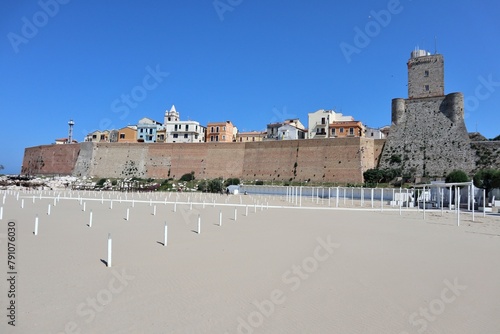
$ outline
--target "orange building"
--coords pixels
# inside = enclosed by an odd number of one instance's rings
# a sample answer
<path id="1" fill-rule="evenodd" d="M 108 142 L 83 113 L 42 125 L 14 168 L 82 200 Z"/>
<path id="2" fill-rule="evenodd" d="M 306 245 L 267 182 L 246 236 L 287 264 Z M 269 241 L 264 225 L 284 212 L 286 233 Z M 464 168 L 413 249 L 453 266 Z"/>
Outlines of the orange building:
<path id="1" fill-rule="evenodd" d="M 118 130 L 118 135 L 117 142 L 122 143 L 130 143 L 137 142 L 137 127 L 135 126 L 128 126 Z"/>
<path id="2" fill-rule="evenodd" d="M 262 132 L 256 131 L 251 131 L 249 132 L 238 132 L 236 138 L 237 136 L 236 141 L 239 142 L 254 142 L 263 141 L 263 140 L 266 136 L 267 132 L 266 131 Z"/>
<path id="3" fill-rule="evenodd" d="M 329 124 L 330 137 L 340 138 L 345 137 L 364 137 L 365 133 L 365 129 L 363 125 L 360 121 L 337 121 Z"/>
<path id="4" fill-rule="evenodd" d="M 205 142 L 232 142 L 236 141 L 237 128 L 233 125 L 231 121 L 227 121 L 225 122 L 216 122 L 208 123 L 207 125 L 206 138 Z"/>

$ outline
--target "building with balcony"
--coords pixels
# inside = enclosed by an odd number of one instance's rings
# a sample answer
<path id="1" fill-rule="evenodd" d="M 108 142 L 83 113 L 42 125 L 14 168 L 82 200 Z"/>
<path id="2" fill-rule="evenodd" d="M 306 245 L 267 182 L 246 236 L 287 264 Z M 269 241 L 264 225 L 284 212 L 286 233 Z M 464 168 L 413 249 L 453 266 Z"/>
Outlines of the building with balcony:
<path id="1" fill-rule="evenodd" d="M 102 130 L 97 130 L 87 134 L 87 135 L 84 140 L 86 142 L 110 142 L 110 130 L 106 130 L 100 131 Z"/>
<path id="2" fill-rule="evenodd" d="M 137 125 L 137 141 L 147 143 L 157 143 L 157 135 L 158 131 L 163 129 L 163 124 L 159 122 L 149 118 L 145 117 L 140 120 Z"/>
<path id="3" fill-rule="evenodd" d="M 352 116 L 345 116 L 341 113 L 337 113 L 332 110 L 327 110 L 321 109 L 319 110 L 308 114 L 308 123 L 309 127 L 308 132 L 308 139 L 321 138 L 329 138 L 333 136 L 331 136 L 330 125 L 336 122 L 356 122 Z M 340 132 L 340 128 L 345 128 L 344 124 L 338 126 Z M 338 137 L 340 133 L 338 133 L 337 136 Z"/>
<path id="4" fill-rule="evenodd" d="M 356 121 L 336 121 L 329 125 L 330 138 L 356 137 L 365 137 L 365 129 L 363 125 L 360 121 Z"/>
<path id="5" fill-rule="evenodd" d="M 300 130 L 305 130 L 305 126 L 301 123 L 299 119 L 295 119 L 288 119 L 283 122 L 272 123 L 267 125 L 267 131 L 266 136 L 263 140 L 280 140 L 279 129 L 285 125 L 289 125 L 296 128 Z"/>
<path id="6" fill-rule="evenodd" d="M 181 121 L 179 113 L 176 110 L 175 106 L 173 105 L 170 110 L 166 110 L 164 118 L 165 138 L 164 142 L 171 143 L 192 143 L 205 142 L 206 131 L 206 127 L 200 125 L 199 122 L 193 121 Z"/>
<path id="7" fill-rule="evenodd" d="M 237 128 L 233 125 L 231 121 L 227 121 L 223 122 L 211 122 L 207 124 L 206 137 L 206 142 L 235 142 L 236 140 Z"/>

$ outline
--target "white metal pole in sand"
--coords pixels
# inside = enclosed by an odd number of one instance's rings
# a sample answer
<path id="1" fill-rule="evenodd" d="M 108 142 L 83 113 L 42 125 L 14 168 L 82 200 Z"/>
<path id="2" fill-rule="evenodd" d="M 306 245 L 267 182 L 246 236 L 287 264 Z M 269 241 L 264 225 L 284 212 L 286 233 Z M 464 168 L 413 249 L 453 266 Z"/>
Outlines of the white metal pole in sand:
<path id="1" fill-rule="evenodd" d="M 470 211 L 470 202 L 471 188 L 469 184 L 467 188 L 468 193 L 467 198 L 467 210 Z"/>
<path id="2" fill-rule="evenodd" d="M 483 217 L 487 216 L 486 215 L 486 192 L 484 188 L 483 190 Z"/>
<path id="3" fill-rule="evenodd" d="M 222 210 L 220 210 L 219 213 L 219 226 L 222 226 Z"/>
<path id="4" fill-rule="evenodd" d="M 401 189 L 400 187 L 399 199 L 398 204 L 399 202 L 399 214 L 401 217 L 402 213 L 402 195 L 401 197 L 402 193 Z"/>
<path id="5" fill-rule="evenodd" d="M 3 218 L 3 207 L 4 206 L 0 207 L 0 220 L 4 219 Z"/>
<path id="6" fill-rule="evenodd" d="M 257 211 L 257 206 L 255 202 L 254 204 L 254 213 L 258 212 Z"/>
<path id="7" fill-rule="evenodd" d="M 168 242 L 168 227 L 166 222 L 165 221 L 164 228 L 164 240 L 163 245 L 166 246 L 167 246 Z"/>
<path id="8" fill-rule="evenodd" d="M 111 267 L 112 265 L 112 242 L 111 233 L 108 234 L 107 249 L 108 251 L 107 256 L 107 267 Z"/>
<path id="9" fill-rule="evenodd" d="M 381 188 L 381 211 L 383 211 L 384 201 L 383 188 Z"/>
<path id="10" fill-rule="evenodd" d="M 47 216 L 48 215 L 52 214 L 51 213 L 51 204 L 48 204 Z"/>
<path id="11" fill-rule="evenodd" d="M 132 202 L 132 207 L 135 207 L 135 199 L 133 199 Z"/>
<path id="12" fill-rule="evenodd" d="M 93 218 L 93 214 L 92 210 L 90 210 L 89 223 L 89 227 L 92 227 Z"/>
<path id="13" fill-rule="evenodd" d="M 153 215 L 156 215 L 156 205 L 154 205 L 153 208 Z"/>
<path id="14" fill-rule="evenodd" d="M 443 209 L 444 203 L 444 189 L 442 188 L 440 189 L 441 193 L 441 216 L 443 216 L 443 212 L 444 208 Z"/>
<path id="15" fill-rule="evenodd" d="M 234 208 L 234 219 L 236 222 L 237 218 L 237 208 Z"/>
<path id="16" fill-rule="evenodd" d="M 354 206 L 354 187 L 352 187 L 351 190 L 351 206 Z"/>
<path id="17" fill-rule="evenodd" d="M 24 199 L 22 199 L 21 202 L 21 208 L 24 208 Z"/>
<path id="18" fill-rule="evenodd" d="M 425 185 L 423 188 L 423 218 L 425 221 L 426 217 L 426 202 L 425 189 Z"/>
<path id="19" fill-rule="evenodd" d="M 457 208 L 457 226 L 460 226 L 460 200 L 461 196 L 460 191 L 460 187 L 458 187 L 457 192 L 457 204 L 458 202 L 457 206 L 458 210 Z"/>
<path id="20" fill-rule="evenodd" d="M 190 204 L 190 210 L 192 210 L 193 205 L 191 201 Z"/>
<path id="21" fill-rule="evenodd" d="M 176 212 L 177 202 L 174 203 L 174 208 L 173 212 Z"/>
<path id="22" fill-rule="evenodd" d="M 84 211 L 85 213 L 86 209 L 86 202 L 84 202 L 83 205 L 82 211 Z"/>
<path id="23" fill-rule="evenodd" d="M 108 208 L 113 209 L 113 200 L 111 200 L 110 203 L 110 207 Z"/>
<path id="24" fill-rule="evenodd" d="M 126 215 L 126 219 L 128 222 L 129 218 L 130 208 L 127 208 Z"/>
<path id="25" fill-rule="evenodd" d="M 2 202 L 3 205 L 5 205 L 6 197 L 6 195 L 4 194 Z"/>
<path id="26" fill-rule="evenodd" d="M 331 188 L 328 188 L 328 205 L 330 208 L 331 204 L 331 197 L 330 199 L 331 192 Z"/>
<path id="27" fill-rule="evenodd" d="M 199 213 L 198 216 L 198 229 L 197 231 L 199 231 L 196 233 L 201 234 L 201 217 Z"/>
<path id="28" fill-rule="evenodd" d="M 302 185 L 300 188 L 300 193 L 299 206 L 302 207 Z"/>
<path id="29" fill-rule="evenodd" d="M 32 203 L 35 203 L 35 196 L 33 195 Z"/>
<path id="30" fill-rule="evenodd" d="M 246 205 L 245 212 L 245 216 L 248 216 L 248 205 Z"/>
<path id="31" fill-rule="evenodd" d="M 337 187 L 336 190 L 336 206 L 338 209 L 339 203 L 339 187 Z"/>
<path id="32" fill-rule="evenodd" d="M 471 184 L 471 189 L 472 205 L 472 220 L 474 223 L 475 217 L 475 188 L 474 184 Z"/>
<path id="33" fill-rule="evenodd" d="M 371 207 L 374 208 L 374 190 L 375 189 L 371 188 Z"/>
<path id="34" fill-rule="evenodd" d="M 406 207 L 408 210 L 409 206 L 409 191 L 410 190 L 406 189 Z"/>
<path id="35" fill-rule="evenodd" d="M 38 235 L 38 228 L 39 220 L 38 215 L 36 215 L 35 220 L 34 234 L 35 236 Z"/>

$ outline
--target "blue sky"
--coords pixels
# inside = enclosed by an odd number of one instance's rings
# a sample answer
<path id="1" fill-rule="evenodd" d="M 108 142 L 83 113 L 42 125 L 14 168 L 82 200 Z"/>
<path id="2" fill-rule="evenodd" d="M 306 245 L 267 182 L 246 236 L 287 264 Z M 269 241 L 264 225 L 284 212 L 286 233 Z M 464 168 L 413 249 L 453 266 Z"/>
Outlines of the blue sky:
<path id="1" fill-rule="evenodd" d="M 242 131 L 263 130 L 267 123 L 297 116 L 307 125 L 307 113 L 322 109 L 335 109 L 375 128 L 391 123 L 391 98 L 407 97 L 407 60 L 415 46 L 434 52 L 437 37 L 437 51 L 445 57 L 445 93 L 462 92 L 466 98 L 465 119 L 469 131 L 477 130 L 490 139 L 500 134 L 500 70 L 499 61 L 500 5 L 494 1 L 460 0 L 452 2 L 424 0 L 327 1 L 185 0 L 181 1 L 55 0 L 27 1 L 3 0 L 0 5 L 0 105 L 3 127 L 1 132 L 0 163 L 5 166 L 4 173 L 19 173 L 25 147 L 48 144 L 67 136 L 69 118 L 75 121 L 74 138 L 81 142 L 86 132 L 106 128 L 120 128 L 147 116 L 162 122 L 164 111 L 174 103 L 182 119 L 196 120 L 202 123 L 230 120 Z"/>

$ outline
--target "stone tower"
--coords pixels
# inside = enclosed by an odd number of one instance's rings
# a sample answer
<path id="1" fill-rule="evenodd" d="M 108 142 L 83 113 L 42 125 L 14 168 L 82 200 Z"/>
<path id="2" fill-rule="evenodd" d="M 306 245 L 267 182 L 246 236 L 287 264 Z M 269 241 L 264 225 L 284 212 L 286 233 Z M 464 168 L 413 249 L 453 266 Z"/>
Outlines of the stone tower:
<path id="1" fill-rule="evenodd" d="M 172 105 L 171 109 L 169 111 L 168 108 L 165 112 L 164 119 L 164 124 L 166 124 L 169 122 L 178 122 L 179 120 L 179 114 L 176 110 L 175 105 Z"/>
<path id="2" fill-rule="evenodd" d="M 442 55 L 438 54 L 432 55 L 428 52 L 421 50 L 416 50 L 411 53 L 411 57 L 407 64 L 408 66 L 408 99 L 438 96 L 444 96 L 444 60 Z"/>
<path id="3" fill-rule="evenodd" d="M 379 168 L 401 168 L 404 174 L 415 176 L 443 177 L 454 169 L 460 169 L 470 173 L 475 167 L 474 156 L 470 146 L 470 142 L 464 120 L 463 94 L 459 93 L 444 95 L 444 60 L 442 55 L 436 54 L 432 55 L 428 52 L 423 50 L 414 50 L 408 62 L 408 99 L 397 98 L 392 100 L 392 125 L 379 162 Z"/>

